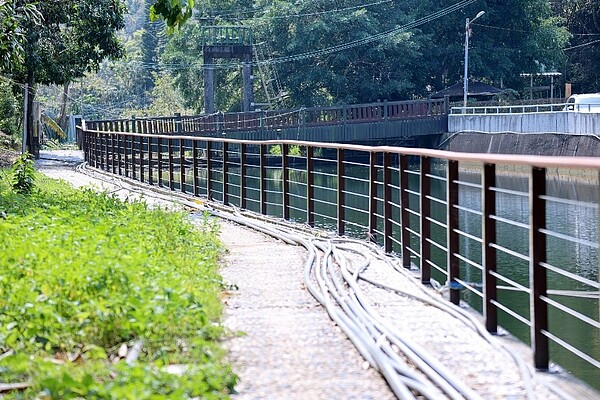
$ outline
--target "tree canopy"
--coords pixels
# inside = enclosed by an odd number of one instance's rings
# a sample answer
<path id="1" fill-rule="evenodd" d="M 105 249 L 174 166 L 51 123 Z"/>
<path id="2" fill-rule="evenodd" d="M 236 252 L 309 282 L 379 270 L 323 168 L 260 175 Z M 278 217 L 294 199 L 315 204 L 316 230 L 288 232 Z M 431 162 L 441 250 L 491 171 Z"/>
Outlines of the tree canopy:
<path id="1" fill-rule="evenodd" d="M 88 101 L 95 99 L 110 116 L 156 111 L 176 102 L 163 100 L 162 96 L 181 101 L 180 107 L 203 111 L 203 67 L 201 34 L 203 27 L 215 25 L 235 25 L 252 29 L 257 56 L 254 60 L 255 102 L 268 103 L 268 85 L 276 82 L 276 95 L 286 94 L 285 101 L 276 103 L 276 107 L 290 107 L 422 98 L 463 79 L 465 20 L 485 11 L 484 15 L 470 25 L 469 77 L 494 85 L 524 92 L 528 81 L 520 77 L 522 73 L 558 71 L 574 84 L 574 92 L 600 90 L 600 77 L 595 66 L 599 60 L 600 36 L 597 24 L 600 4 L 592 0 L 455 0 L 451 3 L 441 0 L 427 0 L 414 3 L 389 0 L 252 0 L 125 0 L 130 13 L 120 38 L 124 41 L 125 57 L 121 62 L 104 63 L 99 75 L 89 75 L 79 93 Z M 223 111 L 240 111 L 242 73 L 239 59 L 216 59 L 216 108 Z M 59 68 L 51 70 L 56 77 L 69 71 Z M 46 79 L 40 73 L 39 82 L 57 82 L 61 79 Z M 165 23 L 150 23 L 149 19 L 163 19 Z M 70 51 L 68 58 L 79 57 L 78 52 Z M 165 36 L 162 31 L 165 25 L 170 34 Z M 158 78 L 161 88 L 153 90 Z M 166 90 L 171 83 L 176 86 L 174 90 Z"/>
<path id="2" fill-rule="evenodd" d="M 484 16 L 471 26 L 472 37 L 469 67 L 470 77 L 496 85 L 521 89 L 526 83 L 519 74 L 560 69 L 565 64 L 564 50 L 570 36 L 560 17 L 552 12 L 551 2 L 546 0 L 472 1 L 458 1 L 453 4 L 440 0 L 421 1 L 417 4 L 380 0 L 357 4 L 356 0 L 276 1 L 207 0 L 197 4 L 194 15 L 184 28 L 175 34 L 167 47 L 165 58 L 182 66 L 173 73 L 190 105 L 200 108 L 201 86 L 190 87 L 190 83 L 197 80 L 199 65 L 190 63 L 201 56 L 202 50 L 198 37 L 201 26 L 231 24 L 252 27 L 256 45 L 266 44 L 265 60 L 256 60 L 276 70 L 291 106 L 393 100 L 424 96 L 460 81 L 463 74 L 465 18 L 472 18 L 480 11 L 485 11 Z M 239 73 L 229 59 L 220 63 L 218 86 L 228 95 L 226 102 L 217 93 L 217 105 L 222 109 L 236 109 L 231 97 L 239 96 Z M 254 74 L 260 79 L 262 70 Z"/>
<path id="3" fill-rule="evenodd" d="M 28 22 L 34 25 L 39 25 L 41 19 L 41 15 L 35 5 L 21 2 L 0 1 L 0 71 L 5 71 L 10 69 L 13 63 L 23 63 L 23 43 L 26 37 L 24 33 L 19 27 Z"/>
<path id="4" fill-rule="evenodd" d="M 568 80 L 573 83 L 573 89 L 576 93 L 587 92 L 600 92 L 600 70 L 598 66 L 600 62 L 600 2 L 593 0 L 560 0 L 555 3 L 556 13 L 563 17 L 572 36 L 566 51 L 569 61 L 565 67 L 565 73 Z"/>
<path id="5" fill-rule="evenodd" d="M 125 10 L 120 0 L 40 0 L 34 5 L 41 24 L 33 18 L 24 18 L 18 21 L 18 30 L 22 35 L 22 62 L 13 62 L 6 66 L 5 71 L 11 74 L 16 81 L 28 84 L 30 90 L 28 98 L 28 145 L 33 151 L 32 112 L 36 84 L 54 84 L 63 85 L 83 76 L 87 72 L 95 71 L 103 59 L 110 57 L 117 58 L 122 56 L 122 46 L 115 33 L 124 26 L 123 14 Z"/>

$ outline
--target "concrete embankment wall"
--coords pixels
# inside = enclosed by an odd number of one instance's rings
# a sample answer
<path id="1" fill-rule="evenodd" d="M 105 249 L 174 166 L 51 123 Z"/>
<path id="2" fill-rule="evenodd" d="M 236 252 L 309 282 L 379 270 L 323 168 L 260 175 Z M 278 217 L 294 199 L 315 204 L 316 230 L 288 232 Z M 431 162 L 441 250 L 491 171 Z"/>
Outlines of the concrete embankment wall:
<path id="1" fill-rule="evenodd" d="M 495 154 L 519 154 L 561 156 L 600 156 L 600 140 L 597 136 L 583 135 L 555 134 L 526 134 L 504 133 L 472 133 L 465 132 L 452 134 L 441 146 L 445 150 L 464 152 L 471 152 Z"/>
<path id="2" fill-rule="evenodd" d="M 463 132 L 476 132 L 499 133 L 507 132 L 526 133 L 555 133 L 600 135 L 600 113 L 586 113 L 560 111 L 556 112 L 523 113 L 503 114 L 448 115 L 448 129 L 450 133 Z"/>

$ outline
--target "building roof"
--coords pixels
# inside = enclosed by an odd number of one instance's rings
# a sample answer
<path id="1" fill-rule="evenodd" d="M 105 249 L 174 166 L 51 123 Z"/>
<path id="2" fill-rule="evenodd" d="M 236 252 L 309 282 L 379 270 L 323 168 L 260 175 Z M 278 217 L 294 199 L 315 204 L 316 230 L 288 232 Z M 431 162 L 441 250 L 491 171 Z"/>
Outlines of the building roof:
<path id="1" fill-rule="evenodd" d="M 481 82 L 469 81 L 468 91 L 468 95 L 473 96 L 492 96 L 496 94 L 501 93 L 503 90 Z M 445 96 L 454 97 L 462 97 L 464 92 L 463 87 L 464 86 L 463 82 L 459 82 L 447 88 L 435 93 L 430 96 L 432 98 L 444 98 Z"/>

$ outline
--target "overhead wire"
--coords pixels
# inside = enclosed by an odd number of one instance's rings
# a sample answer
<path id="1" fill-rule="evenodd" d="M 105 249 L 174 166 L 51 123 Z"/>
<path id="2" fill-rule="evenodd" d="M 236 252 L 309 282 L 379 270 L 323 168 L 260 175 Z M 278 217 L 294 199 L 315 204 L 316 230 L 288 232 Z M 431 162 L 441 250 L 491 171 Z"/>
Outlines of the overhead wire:
<path id="1" fill-rule="evenodd" d="M 312 16 L 331 14 L 337 13 L 375 6 L 378 5 L 392 2 L 394 0 L 379 0 L 379 1 L 340 8 L 304 13 L 268 15 L 269 19 L 287 19 Z M 265 15 L 272 11 L 273 7 L 265 7 L 261 9 L 244 11 L 223 13 L 218 10 L 202 10 L 209 14 L 205 17 L 200 17 L 200 19 L 213 19 L 216 17 L 239 17 L 243 15 L 249 15 L 254 16 L 257 14 Z M 255 19 L 261 19 L 261 16 Z"/>
<path id="2" fill-rule="evenodd" d="M 354 40 L 324 48 L 291 55 L 284 56 L 246 63 L 253 66 L 278 64 L 292 62 L 335 53 L 378 41 L 403 32 L 425 25 L 459 10 L 477 1 L 478 0 L 462 0 L 457 3 L 410 22 L 385 31 Z M 238 68 L 243 64 L 239 62 L 217 63 L 209 64 L 199 62 L 195 63 L 167 63 L 163 64 L 164 68 L 170 70 L 180 70 L 209 67 L 217 69 L 227 69 Z M 145 68 L 151 64 L 138 62 L 132 63 Z M 156 65 L 152 62 L 152 66 Z"/>

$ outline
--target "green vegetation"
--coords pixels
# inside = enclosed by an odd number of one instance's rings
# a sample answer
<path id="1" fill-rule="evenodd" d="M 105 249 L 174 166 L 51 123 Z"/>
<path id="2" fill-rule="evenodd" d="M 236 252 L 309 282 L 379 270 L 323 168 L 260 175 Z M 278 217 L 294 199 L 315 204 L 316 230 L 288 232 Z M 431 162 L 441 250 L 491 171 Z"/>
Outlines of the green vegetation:
<path id="1" fill-rule="evenodd" d="M 212 220 L 205 218 L 201 229 L 194 228 L 182 214 L 150 209 L 142 202 L 123 202 L 108 194 L 98 194 L 91 190 L 74 190 L 57 181 L 36 175 L 36 186 L 28 196 L 11 190 L 10 174 L 3 174 L 0 183 L 0 374 L 3 383 L 25 383 L 28 387 L 22 391 L 12 391 L 3 398 L 9 399 L 44 398 L 182 399 L 196 397 L 210 399 L 228 398 L 236 379 L 222 358 L 223 352 L 217 343 L 224 333 L 219 321 L 222 307 L 218 297 L 223 285 L 216 272 L 221 248 L 217 236 L 218 228 Z M 179 365 L 175 374 L 166 367 Z"/>
<path id="2" fill-rule="evenodd" d="M 100 63 L 107 58 L 118 58 L 122 56 L 122 45 L 115 32 L 124 27 L 123 14 L 126 10 L 120 0 L 40 0 L 31 5 L 22 0 L 17 0 L 13 2 L 0 2 L 0 33 L 6 30 L 15 34 L 6 38 L 0 35 L 0 50 L 9 49 L 7 57 L 0 51 L 0 72 L 9 75 L 12 80 L 22 84 L 27 84 L 29 88 L 27 112 L 28 130 L 26 139 L 28 148 L 33 154 L 39 149 L 33 134 L 33 104 L 37 93 L 36 84 L 51 84 L 62 85 L 66 93 L 70 83 L 90 72 L 97 70 Z M 3 15 L 5 11 L 13 12 L 12 16 Z M 66 102 L 65 95 L 62 103 Z"/>
<path id="3" fill-rule="evenodd" d="M 25 153 L 18 158 L 13 165 L 12 188 L 17 194 L 27 195 L 31 194 L 35 185 L 35 176 L 34 163 L 29 154 Z"/>
<path id="4" fill-rule="evenodd" d="M 301 156 L 302 154 L 302 149 L 300 146 L 296 145 L 292 145 L 288 147 L 288 155 L 291 156 Z M 282 149 L 281 145 L 273 145 L 269 147 L 269 154 L 276 155 L 281 155 L 282 153 Z"/>
<path id="5" fill-rule="evenodd" d="M 526 97 L 529 83 L 521 74 L 557 71 L 564 74 L 555 80 L 556 95 L 561 94 L 565 82 L 571 82 L 575 93 L 600 91 L 600 23 L 600 2 L 593 0 L 520 0 L 471 2 L 428 0 L 415 3 L 378 0 L 370 2 L 318 0 L 245 1 L 235 0 L 120 0 L 84 1 L 78 12 L 74 0 L 59 2 L 44 0 L 25 7 L 23 0 L 0 3 L 0 22 L 7 36 L 0 37 L 1 71 L 17 82 L 52 83 L 63 86 L 50 89 L 38 87 L 36 93 L 62 126 L 66 112 L 81 113 L 88 119 L 180 113 L 189 114 L 203 112 L 203 85 L 201 28 L 211 25 L 240 25 L 252 29 L 255 44 L 260 47 L 262 71 L 255 67 L 255 103 L 267 103 L 266 88 L 271 84 L 270 97 L 278 95 L 278 108 L 421 98 L 462 80 L 464 53 L 465 20 L 485 11 L 484 16 L 472 24 L 469 70 L 471 79 L 510 89 L 511 93 Z M 215 105 L 221 111 L 241 111 L 242 75 L 240 61 L 217 59 Z M 429 18 L 450 5 L 458 5 L 455 10 L 438 18 Z M 534 86 L 549 85 L 541 77 Z M 410 28 L 401 28 L 416 21 L 423 22 Z M 97 40 L 98 46 L 81 45 Z M 101 61 L 122 56 L 121 60 Z"/>

